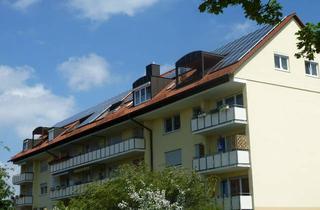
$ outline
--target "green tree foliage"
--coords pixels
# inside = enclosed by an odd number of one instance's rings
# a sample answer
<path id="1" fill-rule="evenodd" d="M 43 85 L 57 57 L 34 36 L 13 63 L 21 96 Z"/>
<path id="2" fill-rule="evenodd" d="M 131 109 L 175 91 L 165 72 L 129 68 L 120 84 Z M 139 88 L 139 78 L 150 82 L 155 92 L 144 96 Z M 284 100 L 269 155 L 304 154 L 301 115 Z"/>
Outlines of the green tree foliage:
<path id="1" fill-rule="evenodd" d="M 200 12 L 205 12 L 217 15 L 223 13 L 224 9 L 230 6 L 240 6 L 243 8 L 246 19 L 247 18 L 257 22 L 259 24 L 268 24 L 275 25 L 281 21 L 283 15 L 282 12 L 282 6 L 275 0 L 269 0 L 266 4 L 261 0 L 203 0 L 199 7 Z M 298 58 L 304 57 L 310 60 L 314 60 L 315 53 L 320 53 L 320 23 L 317 24 L 307 23 L 301 30 L 296 33 L 299 41 L 297 44 L 298 52 L 294 55 Z"/>
<path id="2" fill-rule="evenodd" d="M 152 210 L 160 209 L 173 210 L 183 209 L 196 210 L 205 210 L 214 209 L 214 204 L 210 198 L 208 190 L 203 179 L 198 175 L 182 169 L 170 168 L 157 172 L 150 171 L 147 167 L 143 166 L 123 165 L 115 173 L 112 179 L 100 185 L 93 185 L 87 188 L 86 192 L 70 201 L 68 207 L 64 207 L 60 202 L 58 209 L 69 210 L 87 210 L 106 209 L 115 210 L 119 209 Z"/>
<path id="3" fill-rule="evenodd" d="M 11 208 L 12 208 L 12 201 L 9 197 L 13 196 L 13 192 L 10 186 L 7 181 L 9 178 L 8 170 L 10 170 L 8 167 L 0 165 L 0 210 L 7 210 Z M 0 142 L 0 150 L 5 149 L 5 150 L 9 150 L 9 148 L 5 146 L 4 147 L 2 142 Z"/>

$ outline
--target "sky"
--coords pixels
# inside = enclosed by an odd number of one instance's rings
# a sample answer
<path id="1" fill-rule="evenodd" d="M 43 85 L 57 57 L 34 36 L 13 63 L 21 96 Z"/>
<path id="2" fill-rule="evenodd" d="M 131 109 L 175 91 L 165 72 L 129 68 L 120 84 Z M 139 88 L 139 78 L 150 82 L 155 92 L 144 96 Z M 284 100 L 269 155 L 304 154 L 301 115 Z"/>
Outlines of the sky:
<path id="1" fill-rule="evenodd" d="M 223 14 L 218 16 L 199 12 L 197 8 L 202 0 L 57 0 L 0 0 L 0 141 L 11 149 L 10 151 L 0 150 L 0 162 L 5 163 L 13 155 L 21 150 L 23 139 L 31 137 L 32 130 L 38 126 L 50 126 L 69 116 L 109 98 L 123 91 L 130 89 L 133 81 L 145 73 L 145 66 L 153 62 L 160 64 L 163 72 L 170 69 L 178 59 L 187 53 L 196 50 L 213 50 L 221 45 L 252 31 L 259 26 L 245 18 L 240 7 L 227 8 Z M 279 0 L 284 8 L 284 15 L 296 12 L 303 22 L 320 22 L 320 9 L 320 0 Z"/>

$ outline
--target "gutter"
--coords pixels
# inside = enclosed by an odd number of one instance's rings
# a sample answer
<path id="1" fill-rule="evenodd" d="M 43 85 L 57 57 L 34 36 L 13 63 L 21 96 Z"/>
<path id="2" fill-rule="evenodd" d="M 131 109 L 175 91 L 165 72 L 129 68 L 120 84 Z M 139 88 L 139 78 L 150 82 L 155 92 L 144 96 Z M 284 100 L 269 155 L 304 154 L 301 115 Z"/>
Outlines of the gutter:
<path id="1" fill-rule="evenodd" d="M 150 146 L 150 168 L 152 172 L 154 167 L 153 164 L 154 166 L 153 161 L 153 133 L 152 129 L 151 129 L 138 121 L 133 118 L 130 118 L 130 120 L 141 127 L 145 129 L 149 132 Z"/>

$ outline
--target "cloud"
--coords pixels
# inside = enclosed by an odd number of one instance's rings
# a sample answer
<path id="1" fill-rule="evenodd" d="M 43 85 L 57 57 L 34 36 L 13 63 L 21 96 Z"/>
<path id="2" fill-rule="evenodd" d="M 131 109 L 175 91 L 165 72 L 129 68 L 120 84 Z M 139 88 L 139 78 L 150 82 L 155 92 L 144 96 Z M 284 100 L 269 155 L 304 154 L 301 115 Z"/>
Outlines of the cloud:
<path id="1" fill-rule="evenodd" d="M 70 57 L 69 59 L 58 66 L 58 69 L 68 81 L 68 85 L 72 90 L 77 91 L 83 91 L 91 89 L 95 87 L 101 86 L 107 83 L 111 83 L 112 78 L 111 78 L 109 65 L 107 61 L 102 57 L 95 54 L 90 54 L 85 56 L 79 57 Z"/>
<path id="2" fill-rule="evenodd" d="M 23 138 L 30 137 L 32 130 L 38 126 L 50 126 L 71 114 L 74 108 L 74 99 L 71 97 L 60 96 L 53 93 L 42 84 L 40 83 L 30 85 L 29 83 L 34 74 L 34 70 L 30 66 L 14 67 L 0 65 L 0 120 L 0 129 L 3 131 L 8 129 L 12 129 L 16 132 L 18 137 Z"/>
<path id="3" fill-rule="evenodd" d="M 231 26 L 229 33 L 227 33 L 225 37 L 226 37 L 227 40 L 234 39 L 238 38 L 251 32 L 257 28 L 257 25 L 252 21 L 245 20 L 245 21 L 241 23 L 237 23 Z"/>
<path id="4" fill-rule="evenodd" d="M 12 7 L 18 10 L 24 10 L 22 11 L 26 10 L 37 3 L 38 3 L 42 0 L 14 0 L 16 1 L 11 1 L 10 4 Z"/>
<path id="5" fill-rule="evenodd" d="M 121 14 L 131 16 L 135 15 L 138 12 L 142 10 L 155 4 L 158 0 L 94 0 L 96 1 L 88 0 L 68 0 L 68 6 L 75 11 L 80 13 L 80 17 L 88 19 L 99 22 L 108 20 L 112 16 Z"/>

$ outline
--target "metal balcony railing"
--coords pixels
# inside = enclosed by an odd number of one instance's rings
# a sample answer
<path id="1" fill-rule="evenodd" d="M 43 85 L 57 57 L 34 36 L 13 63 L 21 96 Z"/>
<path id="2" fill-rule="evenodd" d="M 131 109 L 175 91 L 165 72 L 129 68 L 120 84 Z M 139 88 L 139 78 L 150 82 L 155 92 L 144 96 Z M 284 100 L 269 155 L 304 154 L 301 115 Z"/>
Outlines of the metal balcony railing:
<path id="1" fill-rule="evenodd" d="M 109 180 L 108 179 L 108 178 L 97 181 L 84 183 L 76 185 L 64 187 L 58 188 L 59 189 L 55 188 L 55 189 L 50 191 L 50 199 L 55 200 L 57 200 L 72 197 L 78 195 L 82 193 L 86 190 L 89 185 L 94 184 L 101 184 Z"/>
<path id="2" fill-rule="evenodd" d="M 144 151 L 145 147 L 145 142 L 143 138 L 133 138 L 128 140 L 115 144 L 95 150 L 93 151 L 78 155 L 67 160 L 57 163 L 51 165 L 50 168 L 51 173 L 54 174 L 62 172 L 86 165 L 105 160 L 118 156 L 124 155 L 129 153 L 131 152 L 140 151 Z"/>
<path id="3" fill-rule="evenodd" d="M 18 206 L 32 206 L 33 202 L 33 197 L 31 196 L 21 196 L 15 199 L 15 204 Z"/>
<path id="4" fill-rule="evenodd" d="M 217 200 L 217 204 L 219 208 L 219 209 L 226 210 L 251 210 L 253 209 L 252 200 L 252 196 L 250 195 L 236 195 L 238 196 L 234 196 L 219 198 Z"/>
<path id="5" fill-rule="evenodd" d="M 14 185 L 17 185 L 29 182 L 32 182 L 33 180 L 33 173 L 31 172 L 25 172 L 27 173 L 23 173 L 15 175 L 12 177 L 12 181 Z"/>
<path id="6" fill-rule="evenodd" d="M 202 114 L 196 117 L 191 120 L 191 126 L 192 132 L 197 133 L 205 132 L 206 131 L 211 130 L 222 127 L 231 123 L 245 124 L 247 120 L 246 113 L 246 108 L 237 106 L 222 109 L 214 112 Z"/>
<path id="7" fill-rule="evenodd" d="M 229 169 L 233 167 L 249 167 L 250 165 L 249 152 L 248 150 L 236 150 L 232 151 L 223 153 L 217 153 L 217 154 L 199 158 L 195 158 L 193 161 L 193 169 L 197 172 L 219 171 L 218 170 L 222 171 L 226 169 Z"/>

